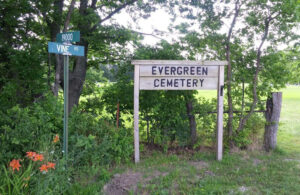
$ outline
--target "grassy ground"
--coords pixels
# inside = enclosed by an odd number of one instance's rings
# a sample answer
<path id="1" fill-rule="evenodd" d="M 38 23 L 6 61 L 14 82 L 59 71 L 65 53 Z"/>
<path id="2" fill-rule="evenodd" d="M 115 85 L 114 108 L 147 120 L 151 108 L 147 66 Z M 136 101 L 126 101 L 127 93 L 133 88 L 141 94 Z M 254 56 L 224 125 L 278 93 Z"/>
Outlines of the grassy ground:
<path id="1" fill-rule="evenodd" d="M 242 151 L 231 154 L 227 152 L 224 155 L 224 159 L 220 162 L 215 161 L 215 155 L 211 153 L 202 153 L 178 155 L 168 155 L 156 152 L 146 155 L 142 155 L 142 161 L 137 165 L 132 164 L 119 167 L 114 170 L 115 173 L 122 173 L 116 175 L 106 187 L 106 192 L 112 192 L 119 189 L 127 191 L 132 194 L 136 193 L 139 194 L 300 194 L 300 87 L 289 87 L 283 90 L 283 103 L 279 130 L 278 135 L 278 150 L 271 153 Z M 209 92 L 210 95 L 214 95 Z"/>
<path id="2" fill-rule="evenodd" d="M 217 98 L 217 90 L 198 90 L 197 92 L 199 97 L 203 97 L 212 99 L 213 98 Z"/>
<path id="3" fill-rule="evenodd" d="M 278 135 L 278 147 L 289 154 L 289 155 L 299 157 L 300 159 L 300 87 L 293 86 L 289 86 L 288 88 L 283 90 L 283 101 L 280 121 L 280 125 Z"/>

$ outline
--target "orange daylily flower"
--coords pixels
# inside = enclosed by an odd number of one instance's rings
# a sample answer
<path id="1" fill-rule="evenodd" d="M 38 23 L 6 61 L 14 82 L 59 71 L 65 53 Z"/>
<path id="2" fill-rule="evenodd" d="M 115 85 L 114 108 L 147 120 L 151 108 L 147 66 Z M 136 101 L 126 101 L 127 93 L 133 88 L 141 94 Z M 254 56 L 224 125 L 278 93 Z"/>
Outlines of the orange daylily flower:
<path id="1" fill-rule="evenodd" d="M 26 157 L 28 157 L 30 159 L 34 159 L 35 155 L 36 157 L 36 152 L 28 151 L 30 152 L 26 152 Z"/>
<path id="2" fill-rule="evenodd" d="M 55 143 L 59 141 L 59 136 L 60 135 L 56 134 L 53 140 L 53 143 Z"/>
<path id="3" fill-rule="evenodd" d="M 55 163 L 48 162 L 47 164 L 47 168 L 55 169 Z"/>
<path id="4" fill-rule="evenodd" d="M 43 161 L 44 160 L 44 156 L 41 154 L 36 154 L 34 157 L 33 161 Z"/>
<path id="5" fill-rule="evenodd" d="M 46 164 L 42 164 L 44 165 L 40 165 L 42 166 L 39 168 L 41 172 L 48 172 L 48 168 Z"/>
<path id="6" fill-rule="evenodd" d="M 20 160 L 13 159 L 10 163 L 10 165 L 8 166 L 12 167 L 13 171 L 16 169 L 19 171 L 19 169 L 21 166 L 19 162 Z"/>

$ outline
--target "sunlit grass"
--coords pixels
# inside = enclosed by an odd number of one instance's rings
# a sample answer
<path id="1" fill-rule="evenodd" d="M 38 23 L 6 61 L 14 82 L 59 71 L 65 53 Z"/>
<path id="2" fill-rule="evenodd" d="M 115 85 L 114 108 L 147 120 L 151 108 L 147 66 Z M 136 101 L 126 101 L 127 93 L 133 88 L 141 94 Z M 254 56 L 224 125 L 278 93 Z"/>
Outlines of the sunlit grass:
<path id="1" fill-rule="evenodd" d="M 261 151 L 241 151 L 237 153 L 231 153 L 225 152 L 223 160 L 220 162 L 215 160 L 215 153 L 208 153 L 198 152 L 194 154 L 186 154 L 179 156 L 157 152 L 150 155 L 142 155 L 141 163 L 127 166 L 130 170 L 143 174 L 143 179 L 138 185 L 138 193 L 144 194 L 300 194 L 300 175 L 299 177 L 300 168 L 300 86 L 290 86 L 282 90 L 283 94 L 283 100 L 278 137 L 278 150 L 268 153 Z M 199 91 L 197 95 L 208 98 L 216 98 L 216 91 Z M 205 165 L 199 168 L 197 163 Z"/>
<path id="2" fill-rule="evenodd" d="M 281 111 L 280 124 L 278 134 L 278 147 L 286 152 L 291 155 L 296 156 L 300 156 L 300 86 L 290 86 L 285 89 L 282 90 L 283 94 L 282 110 Z"/>
<path id="3" fill-rule="evenodd" d="M 203 97 L 208 99 L 217 98 L 217 90 L 198 90 L 197 93 L 197 97 Z"/>

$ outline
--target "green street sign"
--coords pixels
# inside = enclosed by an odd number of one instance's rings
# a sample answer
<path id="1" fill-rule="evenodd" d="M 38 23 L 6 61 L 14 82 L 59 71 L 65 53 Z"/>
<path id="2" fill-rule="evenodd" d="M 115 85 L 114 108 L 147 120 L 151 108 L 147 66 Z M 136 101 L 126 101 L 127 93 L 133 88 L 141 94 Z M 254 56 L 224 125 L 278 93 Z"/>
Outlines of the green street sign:
<path id="1" fill-rule="evenodd" d="M 79 42 L 80 40 L 80 31 L 75 31 L 73 32 L 68 32 L 62 33 L 58 33 L 56 37 L 56 41 L 60 43 L 67 42 Z"/>

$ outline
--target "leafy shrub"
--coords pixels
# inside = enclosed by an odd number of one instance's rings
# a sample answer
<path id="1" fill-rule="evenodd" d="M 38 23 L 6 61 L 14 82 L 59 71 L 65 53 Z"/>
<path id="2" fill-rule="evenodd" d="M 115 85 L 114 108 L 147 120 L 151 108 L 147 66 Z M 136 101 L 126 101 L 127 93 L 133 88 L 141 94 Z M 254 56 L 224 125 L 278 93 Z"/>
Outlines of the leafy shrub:
<path id="1" fill-rule="evenodd" d="M 117 129 L 107 121 L 101 120 L 96 119 L 92 114 L 88 113 L 81 113 L 75 110 L 70 118 L 70 137 L 69 148 L 71 157 L 69 158 L 73 159 L 73 164 L 82 166 L 87 165 L 96 164 L 105 165 L 113 163 L 119 163 L 122 161 L 126 162 L 130 160 L 133 153 L 133 137 L 132 133 L 129 129 L 121 128 Z"/>
<path id="2" fill-rule="evenodd" d="M 44 194 L 44 192 L 49 192 L 49 182 L 44 183 L 49 180 L 53 180 L 58 179 L 57 170 L 61 170 L 61 166 L 65 164 L 58 161 L 59 155 L 55 154 L 60 151 L 54 151 L 57 145 L 59 145 L 59 138 L 57 134 L 53 140 L 47 142 L 47 150 L 43 151 L 39 153 L 31 151 L 26 152 L 26 157 L 19 159 L 14 159 L 10 161 L 9 166 L 5 167 L 4 165 L 0 173 L 4 176 L 0 178 L 0 193 L 15 194 L 28 194 L 35 191 L 35 194 Z M 51 192 L 61 193 L 61 191 L 57 191 L 55 188 L 51 188 Z M 61 181 L 59 186 L 61 187 Z M 58 183 L 58 180 L 55 182 Z"/>
<path id="3" fill-rule="evenodd" d="M 1 175 L 0 180 L 0 192 L 1 194 L 4 193 L 11 195 L 12 194 L 29 194 L 29 189 L 30 191 L 28 184 L 29 183 L 28 180 L 32 171 L 32 165 L 30 164 L 24 171 L 16 172 L 16 173 L 11 170 L 10 170 L 3 165 L 2 169 L 0 171 Z"/>
<path id="4" fill-rule="evenodd" d="M 0 112 L 0 150 L 1 154 L 6 154 L 0 156 L 0 160 L 1 164 L 5 164 L 12 158 L 18 159 L 25 155 L 25 151 L 46 151 L 48 144 L 55 134 L 59 134 L 62 138 L 63 128 L 62 110 L 63 106 L 56 98 L 49 96 L 44 100 L 29 107 L 23 108 L 16 106 L 4 112 Z M 74 165 L 82 165 L 98 163 L 104 165 L 112 163 L 119 163 L 122 161 L 129 161 L 133 151 L 133 137 L 129 130 L 123 128 L 117 129 L 107 121 L 100 120 L 94 115 L 82 112 L 75 108 L 71 114 L 69 125 L 69 144 L 70 156 L 73 155 Z M 62 143 L 59 147 L 61 152 Z"/>
<path id="5" fill-rule="evenodd" d="M 59 140 L 58 136 L 62 137 L 63 128 L 62 111 L 63 105 L 55 98 L 50 96 L 41 101 L 29 107 L 23 108 L 16 106 L 6 111 L 0 113 L 0 150 L 1 154 L 0 159 L 1 164 L 6 165 L 13 159 L 22 159 L 27 151 L 36 151 L 44 155 L 45 160 L 56 158 L 56 169 L 43 175 L 36 166 L 31 166 L 26 161 L 22 161 L 22 166 L 19 172 L 14 174 L 5 166 L 0 168 L 0 175 L 5 177 L 0 177 L 0 193 L 8 191 L 11 194 L 69 194 L 80 193 L 97 194 L 109 177 L 109 173 L 105 170 L 112 164 L 130 161 L 133 153 L 133 137 L 132 132 L 128 129 L 122 128 L 116 129 L 108 120 L 100 120 L 98 115 L 83 112 L 75 107 L 69 118 L 69 149 L 68 162 L 67 170 L 65 165 L 66 161 L 62 160 L 62 144 Z M 92 182 L 87 184 L 79 183 L 81 175 L 87 178 L 91 177 Z M 30 181 L 24 184 L 23 179 L 28 177 L 28 173 L 31 177 Z M 57 133 L 56 144 L 52 144 L 54 138 Z M 90 170 L 100 171 L 92 174 Z M 93 181 L 96 177 L 97 181 Z"/>
<path id="6" fill-rule="evenodd" d="M 198 141 L 196 145 L 193 147 L 196 147 L 200 145 L 211 145 L 216 140 L 216 136 L 215 132 L 216 128 L 216 114 L 207 114 L 216 110 L 216 99 L 209 100 L 202 97 L 201 97 L 196 100 L 200 103 L 196 104 L 196 105 L 194 109 L 196 113 L 197 121 L 197 125 Z"/>
<path id="7" fill-rule="evenodd" d="M 48 96 L 43 102 L 37 103 L 30 107 L 22 108 L 18 105 L 10 109 L 5 112 L 0 112 L 0 150 L 1 154 L 6 154 L 0 156 L 0 163 L 4 163 L 14 158 L 20 158 L 24 155 L 26 151 L 38 150 L 43 148 L 45 144 L 50 139 L 56 134 L 61 133 L 62 125 L 62 106 L 54 97 Z"/>
<path id="8" fill-rule="evenodd" d="M 234 138 L 234 142 L 236 146 L 242 149 L 244 149 L 251 144 L 252 144 L 253 138 L 258 138 L 260 133 L 263 132 L 265 123 L 264 116 L 263 118 L 261 114 L 253 114 L 247 122 L 245 128 L 241 131 L 236 133 L 236 136 L 232 137 Z"/>

